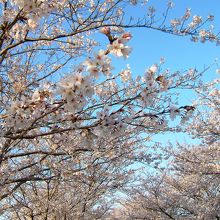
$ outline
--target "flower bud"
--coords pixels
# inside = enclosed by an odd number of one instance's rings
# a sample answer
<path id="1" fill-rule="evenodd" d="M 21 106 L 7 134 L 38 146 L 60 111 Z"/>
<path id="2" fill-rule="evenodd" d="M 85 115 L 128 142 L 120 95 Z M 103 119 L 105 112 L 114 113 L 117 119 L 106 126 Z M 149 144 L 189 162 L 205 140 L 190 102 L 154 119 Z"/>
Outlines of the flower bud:
<path id="1" fill-rule="evenodd" d="M 131 33 L 127 32 L 123 34 L 122 37 L 123 39 L 130 40 L 132 37 Z"/>
<path id="2" fill-rule="evenodd" d="M 110 35 L 110 27 L 102 27 L 100 31 L 102 33 L 106 35 Z"/>

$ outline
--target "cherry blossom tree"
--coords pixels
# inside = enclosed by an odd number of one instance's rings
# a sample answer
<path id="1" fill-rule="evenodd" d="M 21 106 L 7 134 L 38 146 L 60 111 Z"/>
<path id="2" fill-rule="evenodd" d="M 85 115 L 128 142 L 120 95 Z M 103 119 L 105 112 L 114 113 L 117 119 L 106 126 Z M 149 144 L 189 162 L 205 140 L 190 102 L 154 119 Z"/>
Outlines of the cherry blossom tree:
<path id="1" fill-rule="evenodd" d="M 219 143 L 220 139 L 219 120 L 220 101 L 219 97 L 219 78 L 213 82 L 208 84 L 198 91 L 199 95 L 196 105 L 198 109 L 194 116 L 193 121 L 189 124 L 188 131 L 196 138 L 200 140 L 200 144 L 194 145 L 180 144 L 176 147 L 169 147 L 166 151 L 172 158 L 170 165 L 165 172 L 159 172 L 155 175 L 144 177 L 140 185 L 128 193 L 128 200 L 123 203 L 124 207 L 121 215 L 126 219 L 220 219 L 220 169 L 219 165 L 220 155 L 220 147 Z"/>
<path id="2" fill-rule="evenodd" d="M 192 89 L 200 86 L 198 79 L 202 73 L 193 68 L 183 73 L 178 71 L 174 72 L 163 69 L 163 60 L 156 64 L 150 65 L 142 76 L 134 76 L 129 66 L 118 72 L 113 74 L 113 63 L 111 56 L 127 58 L 131 52 L 129 44 L 132 34 L 125 28 L 147 28 L 182 36 L 189 36 L 194 41 L 212 41 L 219 44 L 219 37 L 208 27 L 214 18 L 211 14 L 206 20 L 197 15 L 193 16 L 188 8 L 182 18 L 170 19 L 168 13 L 172 8 L 172 3 L 169 3 L 159 22 L 153 7 L 148 7 L 147 17 L 139 18 L 133 21 L 126 16 L 126 7 L 144 3 L 136 1 L 107 1 L 35 0 L 0 0 L 1 15 L 0 22 L 0 86 L 1 90 L 0 137 L 0 214 L 9 219 L 51 219 L 56 218 L 73 219 L 100 218 L 105 215 L 109 208 L 107 201 L 113 198 L 111 194 L 128 182 L 134 170 L 129 167 L 136 161 L 152 160 L 142 147 L 151 134 L 170 130 L 168 122 L 170 118 L 179 117 L 188 118 L 195 108 L 191 106 L 174 106 L 173 98 L 176 88 L 183 89 Z M 95 36 L 98 34 L 106 37 L 106 45 L 99 49 L 99 42 Z"/>

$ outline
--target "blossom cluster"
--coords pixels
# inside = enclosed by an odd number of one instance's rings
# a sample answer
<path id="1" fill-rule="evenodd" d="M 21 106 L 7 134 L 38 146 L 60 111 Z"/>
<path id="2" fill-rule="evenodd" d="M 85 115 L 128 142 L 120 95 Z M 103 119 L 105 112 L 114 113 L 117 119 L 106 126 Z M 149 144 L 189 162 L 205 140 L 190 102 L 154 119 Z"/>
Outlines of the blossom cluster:
<path id="1" fill-rule="evenodd" d="M 76 73 L 76 74 L 66 77 L 59 83 L 58 84 L 58 89 L 57 94 L 61 95 L 63 100 L 65 100 L 65 109 L 68 111 L 73 113 L 82 109 L 87 103 L 89 98 L 93 95 L 94 91 L 92 87 L 92 82 L 90 77 L 88 76 L 83 76 L 82 73 Z"/>
<path id="2" fill-rule="evenodd" d="M 5 34 L 7 34 L 7 38 L 10 37 L 11 39 L 22 40 L 27 36 L 29 32 L 36 31 L 37 28 L 40 24 L 42 18 L 50 16 L 52 12 L 58 11 L 62 8 L 66 8 L 67 0 L 56 1 L 56 0 L 51 1 L 49 0 L 10 0 L 12 1 L 7 1 L 7 7 L 1 7 L 2 11 L 1 22 L 4 24 L 8 24 L 3 28 L 9 28 Z M 5 2 L 4 0 L 3 3 Z"/>
<path id="3" fill-rule="evenodd" d="M 204 43 L 206 41 L 216 42 L 218 45 L 219 41 L 218 37 L 214 32 L 214 25 L 209 23 L 214 20 L 214 15 L 209 15 L 206 19 L 199 15 L 192 15 L 191 9 L 187 8 L 184 15 L 180 18 L 171 19 L 170 22 L 172 28 L 177 34 L 181 34 L 185 35 L 189 33 L 191 33 L 191 40 L 194 42 L 200 41 Z M 192 17 L 192 21 L 188 23 L 186 22 Z M 208 27 L 204 28 L 205 24 L 210 24 Z M 200 26 L 204 27 L 200 29 Z"/>
<path id="4" fill-rule="evenodd" d="M 100 136 L 107 135 L 114 136 L 112 137 L 117 136 L 121 135 L 121 133 L 126 127 L 125 122 L 124 124 L 121 115 L 118 113 L 110 113 L 110 108 L 107 106 L 105 106 L 103 110 L 99 112 L 97 112 L 97 117 L 100 121 L 100 126 L 97 127 L 94 132 L 98 135 Z"/>
<path id="5" fill-rule="evenodd" d="M 106 51 L 102 50 L 100 50 L 97 55 L 96 53 L 94 56 L 94 59 L 92 59 L 90 58 L 85 61 L 84 64 L 86 66 L 86 70 L 89 72 L 91 77 L 98 79 L 99 77 L 99 73 L 101 73 L 101 71 L 104 75 L 109 76 L 111 75 L 111 71 L 113 67 L 111 65 L 111 59 L 107 56 Z"/>
<path id="6" fill-rule="evenodd" d="M 108 44 L 108 49 L 110 50 L 110 54 L 111 53 L 118 57 L 122 57 L 123 56 L 124 58 L 128 58 L 129 54 L 131 53 L 131 49 L 128 45 L 127 47 L 126 44 L 131 38 L 132 37 L 130 33 L 125 33 L 123 34 L 112 42 L 109 46 Z"/>
<path id="7" fill-rule="evenodd" d="M 166 72 L 162 73 L 159 72 L 159 69 L 157 64 L 155 64 L 153 65 L 147 69 L 143 78 L 142 79 L 143 82 L 146 87 L 145 87 L 141 93 L 141 99 L 142 101 L 146 106 L 152 104 L 153 101 L 155 97 L 158 93 L 158 91 L 163 92 L 167 90 L 169 86 L 170 85 L 172 84 L 172 80 L 169 80 L 166 75 L 168 74 Z"/>

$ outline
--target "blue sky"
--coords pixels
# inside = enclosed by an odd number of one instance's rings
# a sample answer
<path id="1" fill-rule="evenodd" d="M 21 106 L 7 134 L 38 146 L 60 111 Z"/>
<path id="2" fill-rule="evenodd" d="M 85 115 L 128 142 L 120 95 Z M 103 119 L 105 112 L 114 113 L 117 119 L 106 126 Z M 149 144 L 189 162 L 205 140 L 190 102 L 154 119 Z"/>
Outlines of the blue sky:
<path id="1" fill-rule="evenodd" d="M 189 37 L 181 37 L 168 34 L 157 31 L 146 29 L 132 29 L 133 39 L 131 43 L 133 48 L 133 51 L 129 60 L 130 66 L 136 70 L 139 74 L 144 71 L 146 67 L 154 63 L 159 61 L 160 57 L 164 57 L 166 60 L 166 68 L 173 70 L 185 70 L 190 67 L 196 67 L 202 69 L 204 65 L 210 65 L 215 59 L 220 57 L 219 50 L 220 52 L 220 47 L 215 45 L 215 43 L 194 43 L 190 41 Z M 220 1 L 213 0 L 211 5 L 209 0 L 193 0 L 187 1 L 176 1 L 174 9 L 172 11 L 171 16 L 174 18 L 178 17 L 183 14 L 187 7 L 191 8 L 192 14 L 202 15 L 205 19 L 209 14 L 214 14 L 216 18 L 215 24 L 220 28 L 220 18 L 219 13 L 220 5 Z M 149 1 L 149 5 L 158 5 L 159 2 L 158 10 L 164 11 L 166 4 L 160 4 L 161 1 Z M 142 14 L 144 12 L 141 9 L 131 11 L 134 17 L 138 16 L 140 10 Z M 215 73 L 209 71 L 209 77 L 206 79 L 216 77 Z M 157 2 L 157 4 L 152 3 Z"/>
<path id="2" fill-rule="evenodd" d="M 180 37 L 151 30 L 142 28 L 144 29 L 132 29 L 133 39 L 131 43 L 133 47 L 133 51 L 129 60 L 131 65 L 135 64 L 135 68 L 144 66 L 158 61 L 161 56 L 165 57 L 167 61 L 168 67 L 173 69 L 178 68 L 183 68 L 191 66 L 200 66 L 212 62 L 215 58 L 219 56 L 219 47 L 216 47 L 214 43 L 192 43 L 189 39 L 189 37 Z M 207 0 L 198 1 L 192 0 L 190 1 L 184 1 L 184 5 L 181 0 L 176 3 L 172 13 L 172 17 L 175 18 L 184 13 L 186 7 L 191 8 L 193 14 L 201 15 L 205 17 L 210 14 L 214 14 L 216 18 L 216 22 L 220 28 L 220 20 L 219 11 L 215 9 L 220 9 L 220 1 L 213 0 L 212 6 Z M 130 13 L 135 17 L 137 17 L 145 12 L 147 10 L 140 10 L 139 8 L 136 10 L 130 10 Z M 159 10 L 163 10 L 166 8 L 161 6 Z M 196 4 L 197 1 L 199 4 Z M 200 4 L 201 2 L 204 4 Z"/>

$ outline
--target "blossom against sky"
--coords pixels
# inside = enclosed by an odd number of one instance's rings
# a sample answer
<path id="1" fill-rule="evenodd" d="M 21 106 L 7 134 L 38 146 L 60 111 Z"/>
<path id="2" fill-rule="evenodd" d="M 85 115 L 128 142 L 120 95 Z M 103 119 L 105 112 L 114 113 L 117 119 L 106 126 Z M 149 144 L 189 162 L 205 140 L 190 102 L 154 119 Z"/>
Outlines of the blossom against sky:
<path id="1" fill-rule="evenodd" d="M 142 72 L 146 69 L 146 65 L 148 66 L 154 63 L 159 62 L 160 57 L 164 57 L 166 61 L 166 68 L 172 69 L 173 71 L 178 70 L 185 70 L 190 67 L 194 67 L 202 69 L 206 65 L 210 65 L 216 58 L 220 58 L 219 53 L 219 47 L 216 47 L 216 44 L 208 42 L 204 43 L 195 43 L 191 42 L 188 36 L 186 37 L 175 36 L 157 31 L 146 29 L 133 29 L 132 32 L 133 38 L 131 42 L 133 49 L 129 62 L 132 68 L 140 74 Z M 203 20 L 207 18 L 207 16 L 211 14 L 215 16 L 215 20 L 214 23 L 216 27 L 214 27 L 216 32 L 218 32 L 220 25 L 220 17 L 218 11 L 219 6 L 220 8 L 220 2 L 215 0 L 211 2 L 206 0 L 200 1 L 192 0 L 190 1 L 176 1 L 174 7 L 171 12 L 170 17 L 177 18 L 184 14 L 186 8 L 191 8 L 192 14 L 196 14 L 202 16 Z M 166 11 L 166 4 L 159 5 L 158 1 L 149 1 L 148 5 L 154 5 L 155 8 L 159 7 L 158 11 Z M 139 8 L 137 11 L 133 11 L 130 13 L 134 13 L 134 18 L 139 11 L 140 15 Z M 211 72 L 208 76 L 215 73 Z"/>
<path id="2" fill-rule="evenodd" d="M 220 76 L 216 72 L 220 58 L 220 46 L 216 46 L 216 43 L 207 42 L 203 43 L 199 42 L 195 43 L 190 40 L 189 36 L 183 37 L 160 32 L 160 31 L 142 28 L 144 29 L 131 29 L 133 37 L 130 43 L 133 49 L 129 59 L 124 61 L 125 63 L 129 63 L 132 70 L 133 74 L 141 75 L 149 67 L 155 63 L 159 63 L 162 56 L 165 60 L 164 68 L 173 71 L 185 71 L 191 68 L 197 68 L 199 72 L 211 65 L 211 67 L 203 75 L 202 79 L 206 81 L 210 81 Z M 184 1 L 174 1 L 174 7 L 170 12 L 170 18 L 174 19 L 179 18 L 183 15 L 187 8 L 191 10 L 192 14 L 200 16 L 205 20 L 210 15 L 214 15 L 215 19 L 213 23 L 214 27 L 210 25 L 210 28 L 214 28 L 214 32 L 218 33 L 220 29 L 220 16 L 219 14 L 220 2 L 217 0 L 211 2 L 207 0 L 200 1 L 196 0 L 188 0 Z M 169 140 L 176 141 L 185 141 L 189 138 L 182 134 L 171 134 L 166 135 L 163 134 L 155 136 L 157 141 L 161 141 L 165 143 Z M 181 91 L 180 100 L 182 105 L 192 103 L 195 99 L 195 95 L 190 91 Z M 155 14 L 165 12 L 167 3 L 164 1 L 149 1 L 148 4 L 154 6 L 157 11 Z M 133 17 L 137 17 L 138 13 L 140 16 L 144 11 L 140 8 L 136 8 L 136 12 L 133 8 L 130 12 Z M 146 9 L 144 14 L 147 14 Z"/>

